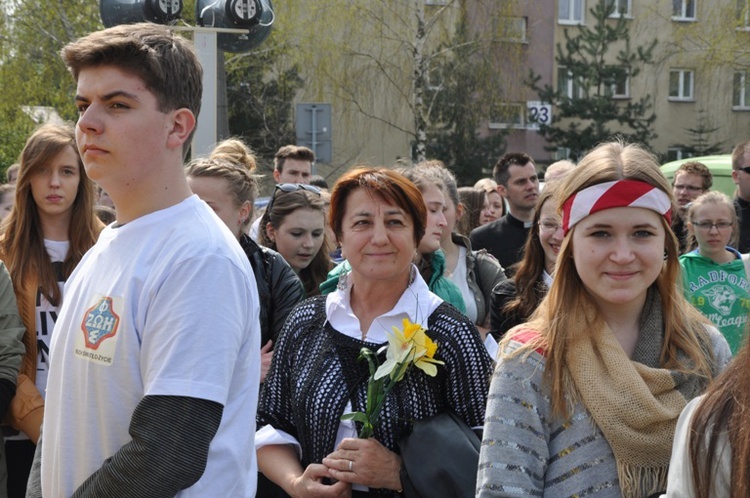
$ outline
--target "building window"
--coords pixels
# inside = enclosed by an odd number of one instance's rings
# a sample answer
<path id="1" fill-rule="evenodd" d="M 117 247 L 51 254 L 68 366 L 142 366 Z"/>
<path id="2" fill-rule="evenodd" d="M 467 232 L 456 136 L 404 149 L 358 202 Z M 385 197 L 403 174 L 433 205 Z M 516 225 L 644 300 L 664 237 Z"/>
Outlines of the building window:
<path id="1" fill-rule="evenodd" d="M 625 76 L 616 82 L 611 86 L 611 97 L 615 99 L 626 99 L 630 97 L 629 92 L 629 76 L 625 75 Z"/>
<path id="2" fill-rule="evenodd" d="M 682 21 L 696 21 L 696 0 L 673 0 L 673 8 L 672 19 Z"/>
<path id="3" fill-rule="evenodd" d="M 736 9 L 736 17 L 738 25 L 738 29 L 745 30 L 750 30 L 750 0 L 737 0 Z"/>
<path id="4" fill-rule="evenodd" d="M 527 17 L 514 17 L 502 16 L 497 18 L 496 31 L 497 38 L 501 41 L 521 43 L 528 43 L 527 34 Z"/>
<path id="5" fill-rule="evenodd" d="M 558 93 L 564 97 L 571 99 L 578 99 L 584 97 L 583 85 L 580 82 L 580 78 L 574 78 L 571 72 L 565 67 L 558 67 Z"/>
<path id="6" fill-rule="evenodd" d="M 750 72 L 746 71 L 738 71 L 734 73 L 733 88 L 733 110 L 750 110 Z"/>
<path id="7" fill-rule="evenodd" d="M 491 129 L 505 129 L 509 128 L 518 129 L 526 129 L 526 106 L 521 103 L 507 103 L 505 104 L 499 104 L 492 106 L 488 127 Z"/>
<path id="8" fill-rule="evenodd" d="M 559 0 L 559 5 L 558 22 L 562 24 L 583 24 L 585 9 L 584 0 Z"/>
<path id="9" fill-rule="evenodd" d="M 629 74 L 628 70 L 624 68 L 612 67 L 613 73 L 612 79 L 615 81 L 606 90 L 606 94 L 613 99 L 625 99 L 630 98 L 629 91 Z"/>
<path id="10" fill-rule="evenodd" d="M 632 17 L 631 8 L 631 0 L 607 0 L 607 6 L 611 13 L 609 17 Z"/>
<path id="11" fill-rule="evenodd" d="M 557 147 L 555 155 L 555 159 L 558 160 L 566 160 L 570 158 L 571 154 L 571 150 L 570 148 L 562 147 Z"/>
<path id="12" fill-rule="evenodd" d="M 669 81 L 669 100 L 676 101 L 694 101 L 694 73 L 692 70 L 678 69 L 670 70 Z"/>
<path id="13" fill-rule="evenodd" d="M 689 157 L 682 148 L 673 147 L 667 149 L 667 155 L 666 162 L 676 161 L 678 160 L 685 159 Z"/>

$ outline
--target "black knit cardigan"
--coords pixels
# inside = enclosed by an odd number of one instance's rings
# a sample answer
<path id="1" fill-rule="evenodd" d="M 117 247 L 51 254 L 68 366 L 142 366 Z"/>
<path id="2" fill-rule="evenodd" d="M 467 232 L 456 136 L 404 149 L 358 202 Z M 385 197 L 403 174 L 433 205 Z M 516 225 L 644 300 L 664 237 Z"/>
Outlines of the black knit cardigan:
<path id="1" fill-rule="evenodd" d="M 261 391 L 257 416 L 258 428 L 269 424 L 294 436 L 302 444 L 302 466 L 320 462 L 327 455 L 333 451 L 338 427 L 347 402 L 351 402 L 354 411 L 364 411 L 368 373 L 367 363 L 357 361 L 360 349 L 365 346 L 377 351 L 382 345 L 362 341 L 345 335 L 335 330 L 326 319 L 324 295 L 305 300 L 291 313 L 275 347 L 273 363 Z M 442 302 L 428 318 L 428 336 L 438 343 L 436 358 L 444 361 L 446 365 L 439 365 L 437 377 L 430 377 L 414 367 L 389 395 L 381 413 L 381 424 L 375 429 L 374 437 L 391 451 L 398 452 L 398 440 L 412 431 L 413 422 L 451 409 L 472 427 L 482 427 L 493 363 L 472 323 L 451 305 Z M 392 496 L 393 492 L 388 490 L 371 490 L 371 496 Z"/>

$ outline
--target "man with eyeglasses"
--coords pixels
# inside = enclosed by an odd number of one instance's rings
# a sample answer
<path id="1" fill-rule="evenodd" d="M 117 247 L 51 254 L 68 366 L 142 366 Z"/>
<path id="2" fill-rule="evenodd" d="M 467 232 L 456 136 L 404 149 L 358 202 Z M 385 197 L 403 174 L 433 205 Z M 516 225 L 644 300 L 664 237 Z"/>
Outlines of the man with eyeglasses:
<path id="1" fill-rule="evenodd" d="M 750 252 L 750 139 L 741 143 L 735 147 L 732 153 L 732 180 L 737 186 L 735 201 L 735 207 L 740 228 L 740 233 L 738 247 L 739 252 L 744 254 Z"/>
<path id="2" fill-rule="evenodd" d="M 684 253 L 687 247 L 687 232 L 684 221 L 684 217 L 691 202 L 711 188 L 712 184 L 712 175 L 709 169 L 702 163 L 695 161 L 691 161 L 682 164 L 675 172 L 673 180 L 673 194 L 679 208 L 677 214 L 673 219 L 672 228 L 679 241 L 679 246 L 680 254 Z"/>

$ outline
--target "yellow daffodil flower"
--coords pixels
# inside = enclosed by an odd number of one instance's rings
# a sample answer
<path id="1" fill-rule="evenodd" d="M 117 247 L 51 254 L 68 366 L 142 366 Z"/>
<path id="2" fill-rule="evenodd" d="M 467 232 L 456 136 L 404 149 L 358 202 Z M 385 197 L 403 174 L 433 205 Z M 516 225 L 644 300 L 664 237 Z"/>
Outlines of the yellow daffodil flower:
<path id="1" fill-rule="evenodd" d="M 404 318 L 402 328 L 393 327 L 393 333 L 388 335 L 388 345 L 386 355 L 386 360 L 378 369 L 374 376 L 375 381 L 389 375 L 394 383 L 401 380 L 411 364 L 422 370 L 428 375 L 434 377 L 437 373 L 436 365 L 445 363 L 434 358 L 438 345 L 428 337 L 425 329 L 420 325 Z"/>

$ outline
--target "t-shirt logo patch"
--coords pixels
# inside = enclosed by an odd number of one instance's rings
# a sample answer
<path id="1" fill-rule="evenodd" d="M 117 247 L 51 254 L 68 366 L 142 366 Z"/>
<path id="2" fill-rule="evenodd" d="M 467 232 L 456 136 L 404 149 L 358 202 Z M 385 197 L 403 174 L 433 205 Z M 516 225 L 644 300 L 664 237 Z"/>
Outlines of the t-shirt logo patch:
<path id="1" fill-rule="evenodd" d="M 737 297 L 734 291 L 731 287 L 724 285 L 717 285 L 702 293 L 708 298 L 708 299 L 711 306 L 725 316 L 730 314 Z"/>
<path id="2" fill-rule="evenodd" d="M 121 320 L 120 315 L 116 310 L 122 310 L 122 299 L 106 296 L 102 296 L 84 314 L 81 326 L 82 333 L 76 341 L 75 354 L 108 366 L 112 364 L 116 343 L 118 328 Z"/>

